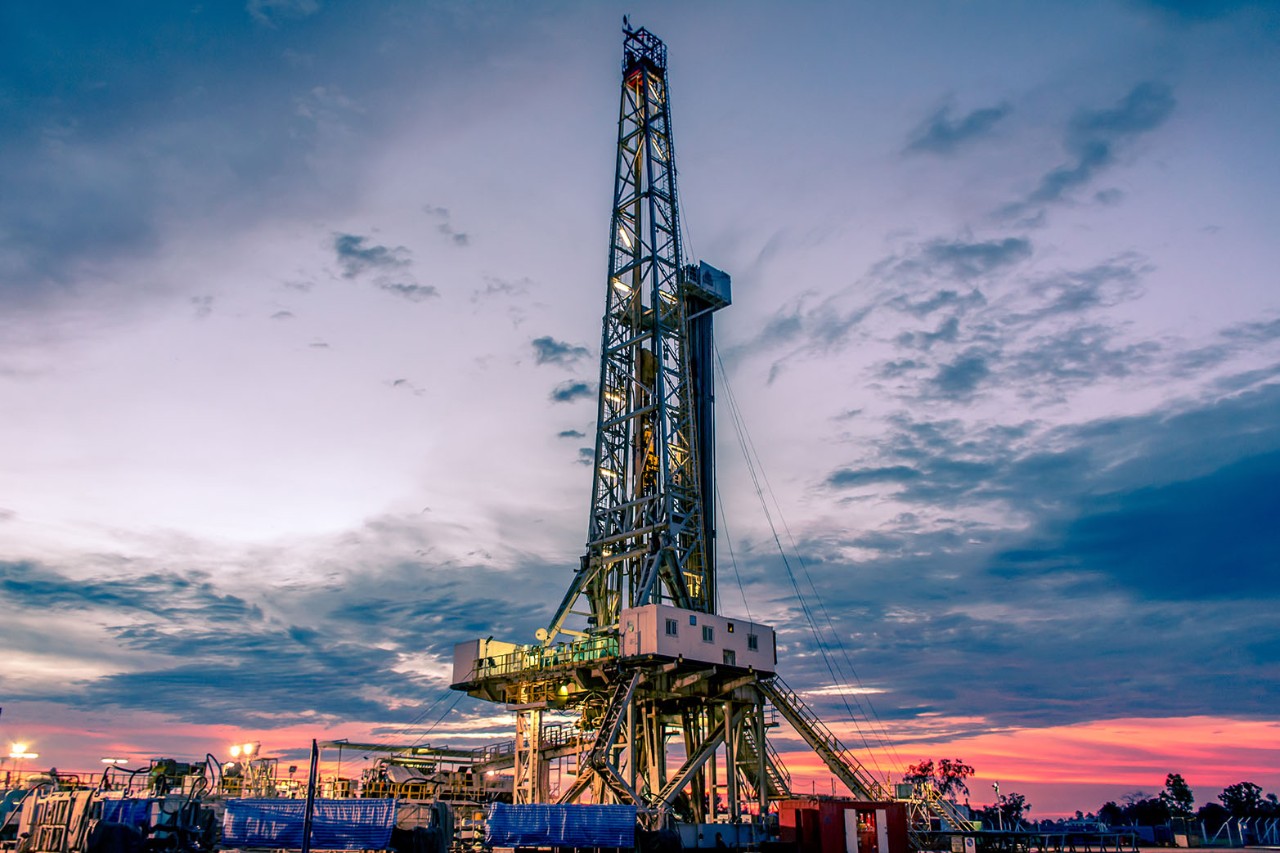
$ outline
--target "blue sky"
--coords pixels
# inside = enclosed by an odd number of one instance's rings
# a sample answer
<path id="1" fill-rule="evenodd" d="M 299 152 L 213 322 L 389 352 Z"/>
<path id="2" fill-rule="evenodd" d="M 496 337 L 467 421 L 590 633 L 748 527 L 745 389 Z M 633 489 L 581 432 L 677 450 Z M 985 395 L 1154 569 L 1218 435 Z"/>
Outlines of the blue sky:
<path id="1" fill-rule="evenodd" d="M 479 634 L 529 638 L 559 599 L 582 548 L 610 199 L 622 12 L 667 40 L 687 249 L 734 275 L 735 305 L 718 317 L 727 386 L 721 389 L 722 606 L 779 626 L 787 676 L 854 740 L 846 700 L 831 682 L 751 484 L 725 404 L 732 395 L 767 478 L 790 563 L 836 655 L 841 681 L 853 670 L 874 710 L 862 733 L 908 762 L 985 737 L 1136 720 L 1157 756 L 1169 721 L 1276 725 L 1279 632 L 1274 618 L 1280 532 L 1280 299 L 1276 290 L 1280 15 L 1267 3 L 646 4 L 385 3 L 259 0 L 250 3 L 7 4 L 0 25 L 0 588 L 6 600 L 3 737 L 36 738 L 63 765 L 100 747 L 201 752 L 200 733 L 244 726 L 295 748 L 304 732 L 416 739 L 445 683 L 451 645 Z M 479 739 L 502 728 L 492 710 L 464 701 L 429 736 Z M 1170 743 L 1167 770 L 1196 765 L 1202 754 Z M 1099 786 L 1129 784 L 1119 769 L 1099 769 Z"/>

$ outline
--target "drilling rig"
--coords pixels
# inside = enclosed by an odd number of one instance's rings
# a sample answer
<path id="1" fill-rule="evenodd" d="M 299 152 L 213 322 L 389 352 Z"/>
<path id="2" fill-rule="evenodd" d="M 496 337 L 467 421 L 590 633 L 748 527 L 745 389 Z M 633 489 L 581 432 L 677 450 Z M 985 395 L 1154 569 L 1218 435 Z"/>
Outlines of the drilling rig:
<path id="1" fill-rule="evenodd" d="M 713 317 L 731 302 L 731 277 L 706 263 L 688 263 L 681 240 L 665 43 L 644 28 L 634 29 L 624 20 L 622 79 L 602 335 L 591 505 L 585 552 L 550 623 L 528 645 L 486 638 L 461 644 L 455 650 L 453 689 L 506 706 L 515 713 L 514 803 L 630 804 L 650 830 L 685 822 L 762 823 L 771 801 L 790 797 L 790 777 L 767 737 L 779 714 L 803 737 L 858 800 L 893 799 L 777 674 L 776 635 L 771 627 L 717 612 L 715 563 Z M 556 761 L 569 763 L 569 782 L 552 791 L 550 767 Z M 543 722 L 552 711 L 576 717 L 570 732 Z"/>

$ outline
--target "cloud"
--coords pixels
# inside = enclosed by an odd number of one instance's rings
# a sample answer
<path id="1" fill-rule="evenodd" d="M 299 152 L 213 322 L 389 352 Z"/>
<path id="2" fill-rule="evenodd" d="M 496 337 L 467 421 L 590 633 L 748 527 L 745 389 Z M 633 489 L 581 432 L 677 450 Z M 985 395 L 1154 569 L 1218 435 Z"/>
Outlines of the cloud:
<path id="1" fill-rule="evenodd" d="M 904 149 L 904 153 L 915 153 L 952 154 L 959 147 L 988 134 L 995 125 L 1012 110 L 1007 103 L 995 106 L 974 110 L 959 119 L 951 119 L 952 106 L 948 105 L 941 108 L 921 123 L 911 135 L 911 139 Z"/>
<path id="2" fill-rule="evenodd" d="M 0 688 L 10 697 L 95 709 L 150 710 L 183 721 L 275 728 L 300 723 L 321 727 L 371 720 L 386 724 L 410 721 L 433 696 L 445 695 L 453 644 L 503 628 L 504 636 L 531 638 L 573 574 L 570 566 L 553 566 L 519 553 L 508 569 L 484 564 L 492 555 L 419 562 L 405 557 L 414 542 L 435 551 L 430 532 L 445 529 L 445 524 L 413 518 L 381 518 L 343 536 L 310 562 L 312 570 L 292 580 L 261 572 L 262 555 L 245 554 L 212 572 L 150 568 L 140 559 L 110 568 L 78 562 L 75 571 L 29 561 L 0 561 L 0 595 L 28 618 L 0 623 L 0 643 L 29 651 L 37 661 L 55 654 L 106 665 L 102 674 L 67 676 L 52 672 L 37 681 L 20 681 L 0 672 Z M 415 593 L 424 575 L 432 577 L 433 594 L 428 600 Z M 237 582 L 222 576 L 253 565 L 254 570 Z M 465 719 L 474 712 L 461 707 L 455 717 Z M 235 583 L 234 594 L 219 587 Z M 186 543 L 200 552 L 203 543 Z"/>
<path id="3" fill-rule="evenodd" d="M 426 392 L 424 389 L 416 385 L 407 379 L 401 378 L 394 380 L 389 383 L 391 388 L 406 390 L 417 396 L 423 396 Z"/>
<path id="4" fill-rule="evenodd" d="M 1064 145 L 1074 161 L 1049 171 L 1022 205 L 1016 205 L 1008 211 L 1015 212 L 1029 204 L 1045 204 L 1059 201 L 1070 191 L 1088 183 L 1101 171 L 1115 162 L 1117 148 L 1132 139 L 1156 129 L 1172 115 L 1176 102 L 1171 89 L 1166 83 L 1145 82 L 1137 85 L 1113 108 L 1079 111 L 1068 124 Z"/>
<path id="5" fill-rule="evenodd" d="M 192 296 L 189 301 L 194 307 L 194 314 L 197 319 L 204 319 L 211 315 L 213 309 L 214 297 L 210 295 Z"/>
<path id="6" fill-rule="evenodd" d="M 1179 402 L 1144 414 L 1056 426 L 1037 422 L 1005 424 L 895 416 L 887 419 L 883 438 L 863 462 L 835 468 L 819 488 L 860 489 L 869 501 L 893 501 L 908 509 L 868 533 L 824 524 L 798 543 L 790 570 L 764 550 L 737 549 L 756 608 L 785 605 L 787 615 L 769 618 L 784 626 L 789 681 L 832 685 L 827 656 L 839 682 L 886 690 L 896 720 L 942 708 L 970 732 L 1009 726 L 1072 723 L 1126 716 L 1241 715 L 1269 719 L 1280 688 L 1272 679 L 1260 690 L 1254 662 L 1280 648 L 1280 629 L 1255 602 L 1280 596 L 1272 582 L 1280 546 L 1280 517 L 1269 493 L 1280 469 L 1280 381 L 1246 392 Z M 770 578 L 794 571 L 828 651 L 817 648 L 787 588 Z M 846 716 L 838 704 L 814 698 L 819 708 L 838 717 Z M 822 614 L 838 614 L 832 635 Z M 1178 689 L 1189 682 L 1207 685 L 1204 690 Z M 955 671 L 977 676 L 956 682 Z"/>
<path id="7" fill-rule="evenodd" d="M 286 310 L 280 310 L 271 315 L 270 319 L 283 321 L 288 320 L 295 319 L 295 315 L 291 312 Z"/>
<path id="8" fill-rule="evenodd" d="M 837 470 L 827 477 L 827 485 L 839 488 L 856 487 L 871 483 L 885 483 L 902 482 L 920 477 L 920 472 L 912 467 L 901 465 L 859 469 L 846 468 Z"/>
<path id="9" fill-rule="evenodd" d="M 1156 486 L 1148 486 L 1082 499 L 1080 515 L 1066 523 L 1051 526 L 1043 535 L 1051 538 L 1041 547 L 1025 547 L 996 555 L 996 569 L 1011 572 L 1072 570 L 1107 576 L 1149 599 L 1194 600 L 1225 598 L 1280 598 L 1280 590 L 1271 582 L 1278 567 L 1275 556 L 1280 553 L 1280 512 L 1271 496 L 1280 471 L 1280 451 L 1250 456 L 1196 479 Z"/>
<path id="10" fill-rule="evenodd" d="M 917 317 L 925 317 L 940 309 L 947 308 L 957 309 L 962 311 L 972 308 L 980 308 L 986 304 L 985 296 L 981 291 L 975 288 L 963 294 L 958 291 L 947 289 L 935 291 L 927 297 L 913 302 L 910 296 L 905 294 L 894 297 L 887 302 L 889 306 Z"/>
<path id="11" fill-rule="evenodd" d="M 280 22 L 287 20 L 299 20 L 315 14 L 320 8 L 319 0 L 248 0 L 245 8 L 253 20 L 265 26 L 274 27 Z"/>
<path id="12" fill-rule="evenodd" d="M 971 349 L 949 363 L 941 365 L 930 383 L 936 395 L 949 398 L 965 398 L 971 396 L 977 389 L 981 382 L 991 375 L 991 354 L 977 349 Z"/>
<path id="13" fill-rule="evenodd" d="M 484 287 L 472 291 L 471 300 L 475 304 L 482 300 L 502 296 L 522 296 L 527 294 L 532 283 L 529 279 L 525 278 L 513 281 L 487 275 L 484 279 Z"/>
<path id="14" fill-rule="evenodd" d="M 877 379 L 892 380 L 891 392 L 907 400 L 946 400 L 967 404 L 990 391 L 1010 393 L 1026 401 L 1061 402 L 1068 390 L 1110 378 L 1147 374 L 1166 367 L 1165 345 L 1158 341 L 1132 341 L 1124 324 L 1107 320 L 1106 310 L 1141 297 L 1146 292 L 1142 281 L 1151 268 L 1145 258 L 1129 253 L 1082 268 L 1026 273 L 1020 267 L 1030 245 L 1003 240 L 960 243 L 929 241 L 876 266 L 886 289 L 901 291 L 879 303 L 897 313 L 880 317 L 875 328 L 899 353 L 879 361 L 871 368 Z M 981 276 L 982 286 L 965 292 L 937 287 L 934 276 L 950 274 Z M 931 318 L 931 325 L 921 328 L 910 321 Z"/>
<path id="15" fill-rule="evenodd" d="M 540 365 L 545 364 L 553 364 L 568 366 L 589 355 L 589 351 L 584 347 L 557 340 L 549 336 L 543 336 L 533 340 L 531 344 L 534 350 L 536 363 Z"/>
<path id="16" fill-rule="evenodd" d="M 418 302 L 439 296 L 438 290 L 433 286 L 383 280 L 379 280 L 374 283 L 378 288 L 411 301 Z"/>
<path id="17" fill-rule="evenodd" d="M 345 278 L 353 278 L 369 270 L 378 270 L 408 266 L 412 262 L 403 256 L 408 251 L 403 247 L 390 248 L 382 245 L 366 245 L 366 237 L 350 234 L 340 233 L 334 235 L 333 246 Z"/>
<path id="18" fill-rule="evenodd" d="M 453 228 L 450 221 L 450 211 L 446 208 L 427 205 L 422 209 L 429 216 L 443 220 L 436 225 L 437 232 L 445 236 L 454 246 L 464 247 L 469 245 L 470 239 L 467 233 L 458 231 Z"/>
<path id="19" fill-rule="evenodd" d="M 579 439 L 585 437 L 585 433 L 579 430 L 573 429 L 566 429 L 568 430 L 563 430 L 557 433 L 557 438 L 570 438 Z M 0 514 L 0 520 L 3 520 L 3 516 Z"/>
<path id="20" fill-rule="evenodd" d="M 921 263 L 930 269 L 931 274 L 967 280 L 989 275 L 996 271 L 1031 257 L 1032 251 L 1031 242 L 1025 238 L 1009 237 L 1003 239 L 977 242 L 935 240 L 923 245 Z"/>
<path id="21" fill-rule="evenodd" d="M 595 392 L 593 386 L 585 382 L 577 380 L 568 380 L 556 386 L 552 391 L 550 397 L 554 403 L 569 403 L 577 400 L 591 397 Z"/>

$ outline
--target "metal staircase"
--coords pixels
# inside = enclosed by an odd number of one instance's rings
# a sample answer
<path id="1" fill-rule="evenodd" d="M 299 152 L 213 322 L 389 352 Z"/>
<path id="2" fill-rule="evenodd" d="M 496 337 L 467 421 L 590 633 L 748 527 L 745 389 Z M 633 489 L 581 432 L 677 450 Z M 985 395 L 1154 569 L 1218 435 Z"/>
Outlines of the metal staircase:
<path id="1" fill-rule="evenodd" d="M 766 792 L 769 799 L 783 799 L 791 796 L 790 775 L 783 764 L 780 757 L 766 738 L 765 743 L 765 777 Z M 759 774 L 760 758 L 756 735 L 753 728 L 748 726 L 743 728 L 743 736 L 738 753 L 738 764 L 749 783 L 755 787 L 758 795 L 760 785 Z"/>
<path id="2" fill-rule="evenodd" d="M 943 797 L 932 784 L 915 785 L 911 802 L 923 808 L 926 813 L 924 818 L 937 817 L 947 826 L 958 831 L 973 831 L 977 829 L 977 824 L 964 815 L 955 803 Z"/>
<path id="3" fill-rule="evenodd" d="M 644 676 L 643 671 L 635 671 L 629 679 L 619 679 L 599 724 L 587 762 L 592 769 L 618 796 L 622 802 L 640 803 L 640 799 L 636 792 L 620 774 L 613 761 L 613 749 L 618 740 L 625 712 L 629 708 L 636 689 Z"/>
<path id="4" fill-rule="evenodd" d="M 759 686 L 773 705 L 811 747 L 854 796 L 873 801 L 893 800 L 891 793 L 866 770 L 853 754 L 827 727 L 790 687 L 778 675 L 759 681 Z"/>

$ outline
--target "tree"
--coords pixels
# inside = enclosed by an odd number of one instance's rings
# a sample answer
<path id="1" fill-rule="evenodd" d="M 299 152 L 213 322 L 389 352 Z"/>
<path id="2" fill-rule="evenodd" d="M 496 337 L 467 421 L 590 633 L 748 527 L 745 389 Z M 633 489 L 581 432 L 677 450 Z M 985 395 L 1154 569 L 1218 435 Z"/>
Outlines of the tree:
<path id="1" fill-rule="evenodd" d="M 1165 805 L 1172 817 L 1189 817 L 1193 814 L 1194 806 L 1194 795 L 1189 786 L 1180 774 L 1171 773 L 1166 776 L 1165 789 L 1160 793 L 1159 798 Z"/>
<path id="2" fill-rule="evenodd" d="M 1124 824 L 1124 812 L 1118 804 L 1113 801 L 1109 801 L 1099 809 L 1097 814 L 1098 820 L 1110 826 L 1118 826 Z"/>
<path id="3" fill-rule="evenodd" d="M 1263 799 L 1261 787 L 1251 782 L 1245 781 L 1226 787 L 1218 797 L 1232 817 L 1242 817 L 1259 816 L 1265 814 L 1267 802 Z"/>
<path id="4" fill-rule="evenodd" d="M 932 784 L 940 795 L 954 799 L 959 793 L 968 796 L 969 790 L 965 781 L 975 773 L 975 768 L 965 763 L 960 759 L 950 759 L 944 758 L 936 763 L 931 759 L 909 766 L 901 780 L 916 785 L 927 783 Z"/>
<path id="5" fill-rule="evenodd" d="M 1169 807 L 1159 796 L 1146 798 L 1129 800 L 1123 810 L 1125 818 L 1134 826 L 1162 826 L 1169 822 L 1171 815 Z"/>
<path id="6" fill-rule="evenodd" d="M 1001 826 L 1006 829 L 1015 829 L 1020 825 L 1025 815 L 1032 808 L 1023 794 L 1013 792 L 998 795 L 995 803 L 982 809 L 980 815 L 985 827 L 997 827 Z"/>
<path id="7" fill-rule="evenodd" d="M 1231 816 L 1229 811 L 1217 802 L 1206 802 L 1197 812 L 1196 817 L 1205 827 L 1210 834 L 1216 833 Z"/>

